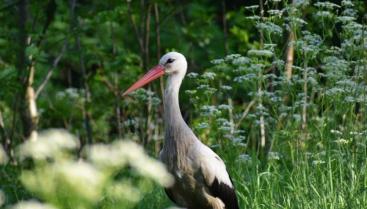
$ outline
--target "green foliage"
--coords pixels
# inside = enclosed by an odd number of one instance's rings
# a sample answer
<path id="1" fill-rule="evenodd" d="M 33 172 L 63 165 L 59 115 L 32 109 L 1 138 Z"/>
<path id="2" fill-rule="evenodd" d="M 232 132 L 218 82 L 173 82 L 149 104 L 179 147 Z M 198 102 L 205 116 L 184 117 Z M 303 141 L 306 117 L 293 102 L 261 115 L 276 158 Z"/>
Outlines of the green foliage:
<path id="1" fill-rule="evenodd" d="M 110 145 L 104 144 L 96 144 L 84 148 L 82 152 L 84 157 L 79 159 L 74 153 L 79 146 L 77 139 L 66 131 L 54 129 L 41 132 L 36 141 L 28 141 L 21 145 L 17 150 L 17 155 L 20 160 L 29 166 L 29 169 L 24 169 L 20 177 L 21 181 L 26 189 L 40 199 L 48 203 L 47 206 L 34 201 L 21 202 L 11 208 L 76 208 L 80 209 L 93 208 L 104 208 L 108 209 L 119 208 L 132 208 L 142 197 L 147 192 L 151 190 L 155 182 L 162 186 L 168 186 L 172 184 L 172 177 L 167 172 L 162 164 L 145 155 L 143 149 L 138 145 L 129 141 L 117 141 Z"/>
<path id="2" fill-rule="evenodd" d="M 150 155 L 157 156 L 163 141 L 162 94 L 159 81 L 122 99 L 120 93 L 151 66 L 155 65 L 160 55 L 167 51 L 175 50 L 185 54 L 189 63 L 189 72 L 181 89 L 180 102 L 184 117 L 199 139 L 209 145 L 223 158 L 236 186 L 241 208 L 365 208 L 367 204 L 366 151 L 367 125 L 367 49 L 366 4 L 362 1 L 343 0 L 339 3 L 323 1 L 285 1 L 273 0 L 263 1 L 265 13 L 261 13 L 258 1 L 239 2 L 183 1 L 70 1 L 50 0 L 42 2 L 28 2 L 25 32 L 20 29 L 20 3 L 7 1 L 0 5 L 0 79 L 2 86 L 0 93 L 0 141 L 5 146 L 0 146 L 0 207 L 25 208 L 107 208 L 166 208 L 172 205 L 161 187 L 170 183 L 162 165 L 145 155 L 142 148 L 131 142 L 116 139 L 132 139 L 143 146 Z M 27 73 L 32 65 L 35 69 L 34 81 L 31 85 L 38 94 L 36 100 L 39 130 L 58 127 L 69 131 L 52 130 L 41 133 L 37 141 L 24 141 L 23 131 L 24 123 L 23 103 Z M 21 71 L 21 35 L 25 35 L 29 42 L 24 48 L 26 71 Z M 293 63 L 286 59 L 291 45 L 294 50 Z M 286 70 L 289 63 L 292 74 L 289 78 Z M 37 91 L 49 75 L 43 90 Z"/>

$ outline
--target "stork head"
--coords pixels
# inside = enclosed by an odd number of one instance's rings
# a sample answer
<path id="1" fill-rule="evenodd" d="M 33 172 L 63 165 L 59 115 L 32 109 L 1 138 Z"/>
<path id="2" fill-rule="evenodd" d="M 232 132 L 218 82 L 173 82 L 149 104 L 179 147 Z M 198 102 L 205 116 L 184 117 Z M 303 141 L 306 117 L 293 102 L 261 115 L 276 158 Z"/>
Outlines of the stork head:
<path id="1" fill-rule="evenodd" d="M 175 52 L 170 52 L 161 57 L 161 58 L 159 62 L 159 65 L 163 66 L 165 74 L 171 75 L 174 74 L 179 74 L 184 75 L 186 74 L 187 66 L 187 62 L 185 57 L 181 53 Z"/>
<path id="2" fill-rule="evenodd" d="M 158 65 L 154 67 L 150 70 L 142 77 L 123 93 L 123 97 L 124 96 L 130 93 L 139 88 L 140 88 L 154 80 L 164 75 L 165 74 L 169 76 L 177 76 L 182 78 L 185 76 L 187 68 L 187 62 L 185 57 L 181 53 L 175 52 L 170 52 L 162 56 L 160 60 Z"/>

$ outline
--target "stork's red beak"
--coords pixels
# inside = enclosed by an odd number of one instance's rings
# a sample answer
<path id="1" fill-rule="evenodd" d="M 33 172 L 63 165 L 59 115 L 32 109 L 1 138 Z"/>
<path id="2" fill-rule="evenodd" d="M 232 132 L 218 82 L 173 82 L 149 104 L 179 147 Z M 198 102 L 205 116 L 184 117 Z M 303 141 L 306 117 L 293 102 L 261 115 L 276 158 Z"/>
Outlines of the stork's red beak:
<path id="1" fill-rule="evenodd" d="M 142 87 L 152 81 L 164 75 L 164 67 L 161 65 L 157 65 L 150 70 L 141 78 L 136 82 L 121 95 L 124 96 L 136 90 L 137 89 Z"/>

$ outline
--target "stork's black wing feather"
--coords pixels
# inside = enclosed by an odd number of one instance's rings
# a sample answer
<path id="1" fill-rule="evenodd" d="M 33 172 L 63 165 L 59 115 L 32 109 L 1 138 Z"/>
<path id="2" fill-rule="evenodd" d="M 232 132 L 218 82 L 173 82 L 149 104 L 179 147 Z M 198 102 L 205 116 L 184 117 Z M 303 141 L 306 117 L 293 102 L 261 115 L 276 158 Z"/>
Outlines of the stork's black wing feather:
<path id="1" fill-rule="evenodd" d="M 235 191 L 233 187 L 222 182 L 219 182 L 217 178 L 215 178 L 213 182 L 210 186 L 209 188 L 211 193 L 213 194 L 213 196 L 220 198 L 225 205 L 225 208 L 228 209 L 239 209 L 239 207 L 237 197 Z"/>

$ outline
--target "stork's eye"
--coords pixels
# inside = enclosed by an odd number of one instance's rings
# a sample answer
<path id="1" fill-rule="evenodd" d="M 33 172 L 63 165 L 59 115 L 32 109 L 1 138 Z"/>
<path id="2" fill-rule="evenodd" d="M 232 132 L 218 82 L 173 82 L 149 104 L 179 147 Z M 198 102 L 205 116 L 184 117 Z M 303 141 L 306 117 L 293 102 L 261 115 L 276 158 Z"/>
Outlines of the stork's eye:
<path id="1" fill-rule="evenodd" d="M 168 63 L 173 63 L 175 60 L 171 58 L 170 58 L 165 62 Z"/>

